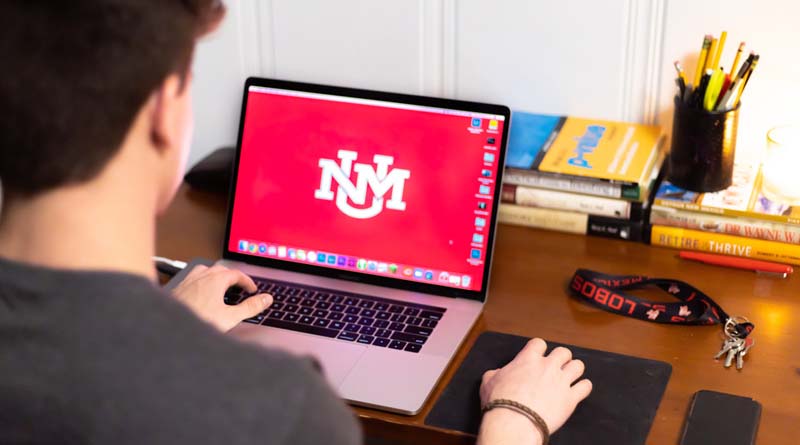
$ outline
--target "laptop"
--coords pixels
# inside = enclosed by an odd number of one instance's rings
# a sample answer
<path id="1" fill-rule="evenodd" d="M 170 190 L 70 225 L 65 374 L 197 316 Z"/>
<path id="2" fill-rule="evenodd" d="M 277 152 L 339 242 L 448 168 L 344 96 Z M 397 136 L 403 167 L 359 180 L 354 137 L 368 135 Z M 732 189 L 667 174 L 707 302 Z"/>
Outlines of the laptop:
<path id="1" fill-rule="evenodd" d="M 221 265 L 243 271 L 255 280 L 261 292 L 271 292 L 275 301 L 268 310 L 239 324 L 230 334 L 243 340 L 316 358 L 333 388 L 349 403 L 410 415 L 418 413 L 481 312 L 487 296 L 510 110 L 503 106 L 250 77 L 245 85 Z M 228 292 L 226 302 L 233 304 L 249 295 Z"/>

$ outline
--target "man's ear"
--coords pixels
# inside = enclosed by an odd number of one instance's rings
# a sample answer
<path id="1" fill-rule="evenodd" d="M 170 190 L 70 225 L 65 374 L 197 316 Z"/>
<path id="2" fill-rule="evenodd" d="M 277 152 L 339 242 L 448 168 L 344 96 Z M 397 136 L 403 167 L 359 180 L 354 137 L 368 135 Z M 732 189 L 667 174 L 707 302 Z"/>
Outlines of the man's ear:
<path id="1" fill-rule="evenodd" d="M 153 93 L 150 132 L 151 141 L 156 148 L 163 149 L 168 149 L 172 147 L 180 147 L 182 143 L 185 106 L 184 102 L 188 87 L 188 79 L 182 79 L 178 74 L 172 74 L 164 80 L 159 88 Z"/>

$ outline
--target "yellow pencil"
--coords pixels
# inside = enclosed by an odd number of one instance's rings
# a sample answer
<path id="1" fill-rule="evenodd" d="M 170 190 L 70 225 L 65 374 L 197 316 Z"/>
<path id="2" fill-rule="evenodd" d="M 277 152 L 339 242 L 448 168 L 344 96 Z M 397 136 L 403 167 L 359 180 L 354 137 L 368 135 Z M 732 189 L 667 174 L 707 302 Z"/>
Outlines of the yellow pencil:
<path id="1" fill-rule="evenodd" d="M 700 53 L 698 58 L 696 72 L 693 84 L 696 86 L 699 85 L 700 81 L 705 70 L 705 63 L 710 46 L 712 37 L 710 35 L 706 35 L 704 38 Z"/>
<path id="2" fill-rule="evenodd" d="M 688 83 L 683 69 L 682 68 L 679 61 L 675 61 L 674 64 L 676 70 L 679 78 L 683 80 L 684 84 Z"/>
<path id="3" fill-rule="evenodd" d="M 738 64 L 745 45 L 745 42 L 741 42 L 739 46 L 732 65 L 729 74 L 732 80 L 735 79 L 735 76 Z"/>
<path id="4" fill-rule="evenodd" d="M 716 67 L 713 66 L 713 61 L 716 56 L 716 50 L 718 43 L 718 38 L 713 38 L 709 49 L 706 58 L 704 65 L 704 70 L 709 69 L 716 70 Z"/>
<path id="5" fill-rule="evenodd" d="M 722 31 L 718 44 L 718 45 L 713 62 L 711 68 L 716 70 L 719 66 L 719 64 L 726 40 L 727 36 L 727 31 Z"/>

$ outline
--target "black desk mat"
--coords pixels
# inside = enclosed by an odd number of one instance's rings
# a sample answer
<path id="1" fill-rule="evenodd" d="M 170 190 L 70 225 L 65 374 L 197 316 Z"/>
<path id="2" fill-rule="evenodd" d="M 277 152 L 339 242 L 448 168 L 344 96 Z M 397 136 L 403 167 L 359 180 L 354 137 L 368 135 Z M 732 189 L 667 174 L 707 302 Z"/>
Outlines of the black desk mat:
<path id="1" fill-rule="evenodd" d="M 673 368 L 668 363 L 556 343 L 548 341 L 548 351 L 557 346 L 566 346 L 573 352 L 573 356 L 584 361 L 586 365 L 585 376 L 593 382 L 593 390 L 590 396 L 580 404 L 570 419 L 551 438 L 551 445 L 603 444 L 624 445 L 637 445 L 644 444 Z M 481 417 L 479 391 L 482 374 L 487 370 L 501 367 L 507 363 L 519 352 L 529 339 L 523 337 L 495 332 L 485 332 L 479 337 L 448 385 L 425 420 L 427 425 L 464 432 L 475 435 L 478 431 Z"/>

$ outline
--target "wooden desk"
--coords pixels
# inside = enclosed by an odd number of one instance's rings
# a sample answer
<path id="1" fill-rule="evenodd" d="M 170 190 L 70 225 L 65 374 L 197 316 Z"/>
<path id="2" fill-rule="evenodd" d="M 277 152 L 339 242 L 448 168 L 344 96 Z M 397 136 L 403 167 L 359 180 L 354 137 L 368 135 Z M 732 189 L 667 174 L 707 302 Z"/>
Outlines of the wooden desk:
<path id="1" fill-rule="evenodd" d="M 464 444 L 474 442 L 470 436 L 424 427 L 424 418 L 481 331 L 491 330 L 542 338 L 603 350 L 666 361 L 673 365 L 673 373 L 650 433 L 648 444 L 677 444 L 688 404 L 693 393 L 703 388 L 752 397 L 764 404 L 757 443 L 766 444 L 797 443 L 800 428 L 800 275 L 784 280 L 758 276 L 752 273 L 677 260 L 676 251 L 632 243 L 541 231 L 501 225 L 498 233 L 489 299 L 484 314 L 456 357 L 421 414 L 410 418 L 356 407 L 370 441 L 383 444 Z M 613 273 L 671 277 L 688 281 L 706 292 L 732 314 L 748 316 L 756 325 L 754 333 L 757 343 L 747 358 L 744 370 L 726 369 L 712 358 L 720 346 L 720 327 L 683 327 L 653 324 L 604 312 L 567 296 L 565 289 L 570 276 L 578 266 Z M 196 257 L 219 258 L 224 233 L 225 201 L 223 197 L 190 190 L 184 186 L 158 225 L 157 254 L 179 259 Z"/>

